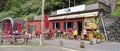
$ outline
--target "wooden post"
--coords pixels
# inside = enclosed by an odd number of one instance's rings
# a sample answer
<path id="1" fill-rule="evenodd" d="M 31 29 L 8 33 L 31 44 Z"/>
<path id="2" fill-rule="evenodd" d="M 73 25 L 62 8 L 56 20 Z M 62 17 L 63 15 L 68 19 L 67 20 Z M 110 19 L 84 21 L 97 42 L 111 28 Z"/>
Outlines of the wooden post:
<path id="1" fill-rule="evenodd" d="M 24 38 L 24 43 L 27 44 L 28 42 L 28 38 Z"/>
<path id="2" fill-rule="evenodd" d="M 14 39 L 15 41 L 13 42 L 17 42 L 17 38 L 15 36 Z"/>
<path id="3" fill-rule="evenodd" d="M 24 43 L 27 44 L 28 42 L 29 34 L 25 34 L 24 37 Z"/>
<path id="4" fill-rule="evenodd" d="M 81 39 L 80 44 L 80 48 L 84 48 L 84 35 L 85 34 L 81 33 Z"/>

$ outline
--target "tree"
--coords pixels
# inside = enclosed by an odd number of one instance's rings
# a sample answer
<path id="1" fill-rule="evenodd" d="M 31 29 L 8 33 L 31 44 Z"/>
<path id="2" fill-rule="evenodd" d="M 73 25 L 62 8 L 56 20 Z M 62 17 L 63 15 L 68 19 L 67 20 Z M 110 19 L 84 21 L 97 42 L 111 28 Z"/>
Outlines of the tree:
<path id="1" fill-rule="evenodd" d="M 41 7 L 42 1 L 43 0 L 0 0 L 0 4 L 3 6 L 1 7 L 0 8 L 3 8 L 0 10 L 3 10 L 3 12 L 0 12 L 0 16 L 1 18 L 8 17 L 20 18 L 30 16 L 40 15 L 41 13 L 41 9 L 42 5 Z M 45 13 L 49 13 L 56 10 L 69 7 L 69 0 L 48 0 L 45 2 Z M 92 0 L 70 0 L 71 1 L 70 4 L 71 2 L 71 7 L 74 6 L 74 2 L 76 6 L 77 5 L 88 3 L 90 3 L 94 0 L 90 1 Z M 1 4 L 4 3 L 5 7 Z"/>
<path id="2" fill-rule="evenodd" d="M 11 7 L 21 7 L 19 6 L 27 1 L 28 0 L 8 0 L 5 7 L 5 10 L 9 10 L 13 8 Z"/>
<path id="3" fill-rule="evenodd" d="M 7 15 L 3 17 L 7 17 L 6 16 L 17 18 L 21 18 L 19 17 L 23 18 L 21 17 L 32 16 L 37 15 L 41 13 L 40 11 L 42 10 L 38 9 L 42 6 L 40 4 L 42 3 L 38 2 L 41 0 L 28 0 L 30 1 L 26 0 L 17 0 L 18 1 L 14 0 L 9 0 L 7 3 L 5 8 L 6 8 L 4 12 L 3 13 L 0 13 L 1 14 L 3 14 L 4 13 L 4 15 Z M 3 15 L 0 15 L 0 17 L 1 16 Z M 18 2 L 20 1 L 20 3 Z M 13 3 L 14 3 L 14 4 L 13 5 Z M 19 3 L 19 4 L 18 5 L 18 3 Z M 11 14 L 11 12 L 12 12 L 12 13 Z"/>

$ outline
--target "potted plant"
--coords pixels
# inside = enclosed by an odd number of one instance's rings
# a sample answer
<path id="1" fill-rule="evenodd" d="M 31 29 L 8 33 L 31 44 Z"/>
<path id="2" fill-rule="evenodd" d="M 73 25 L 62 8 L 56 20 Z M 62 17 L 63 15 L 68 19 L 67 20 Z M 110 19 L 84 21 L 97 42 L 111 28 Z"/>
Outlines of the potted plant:
<path id="1" fill-rule="evenodd" d="M 96 30 L 93 31 L 96 39 L 96 43 L 100 43 L 100 41 L 101 35 L 99 30 L 94 31 Z"/>
<path id="2" fill-rule="evenodd" d="M 100 39 L 100 42 L 104 42 L 105 40 L 105 36 L 102 32 Z"/>

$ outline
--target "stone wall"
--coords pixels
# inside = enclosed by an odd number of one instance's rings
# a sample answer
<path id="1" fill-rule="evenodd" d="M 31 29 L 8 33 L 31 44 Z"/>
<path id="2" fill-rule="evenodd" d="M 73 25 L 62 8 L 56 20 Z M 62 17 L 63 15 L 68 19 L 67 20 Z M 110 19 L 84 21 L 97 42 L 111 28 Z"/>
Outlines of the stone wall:
<path id="1" fill-rule="evenodd" d="M 107 18 L 105 20 L 104 18 L 106 27 L 108 39 L 109 41 L 120 42 L 120 17 L 113 17 L 111 18 Z"/>

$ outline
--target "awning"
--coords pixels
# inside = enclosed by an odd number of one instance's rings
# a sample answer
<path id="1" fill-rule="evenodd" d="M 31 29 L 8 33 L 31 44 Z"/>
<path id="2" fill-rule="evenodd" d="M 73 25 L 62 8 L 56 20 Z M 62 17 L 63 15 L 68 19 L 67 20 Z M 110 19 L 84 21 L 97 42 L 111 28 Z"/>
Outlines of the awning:
<path id="1" fill-rule="evenodd" d="M 48 20 L 52 20 L 65 19 L 76 18 L 87 17 L 98 16 L 98 12 L 99 14 L 98 10 L 97 12 L 91 12 L 87 13 L 75 14 L 69 15 L 59 16 L 53 17 L 49 17 Z"/>

